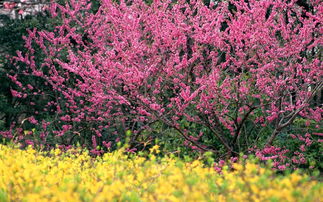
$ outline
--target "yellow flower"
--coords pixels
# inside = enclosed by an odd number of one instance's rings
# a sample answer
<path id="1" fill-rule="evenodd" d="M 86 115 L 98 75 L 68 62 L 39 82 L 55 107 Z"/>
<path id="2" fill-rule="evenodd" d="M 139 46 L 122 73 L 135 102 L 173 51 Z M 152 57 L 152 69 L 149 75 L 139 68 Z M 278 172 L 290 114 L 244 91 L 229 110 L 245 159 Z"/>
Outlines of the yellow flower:
<path id="1" fill-rule="evenodd" d="M 159 146 L 160 145 L 155 145 L 151 148 L 150 149 L 150 153 L 154 153 L 155 151 L 156 154 L 160 153 Z"/>
<path id="2" fill-rule="evenodd" d="M 175 158 L 167 157 L 156 159 L 155 153 L 160 150 L 158 146 L 152 146 L 150 158 L 138 157 L 129 158 L 121 150 L 106 154 L 99 158 L 91 158 L 88 152 L 82 152 L 78 154 L 64 153 L 57 149 L 47 153 L 41 153 L 30 147 L 25 151 L 9 146 L 0 145 L 0 201 L 211 201 L 268 201 L 275 199 L 282 201 L 300 201 L 304 198 L 310 201 L 320 201 L 323 189 L 322 184 L 314 180 L 310 181 L 303 180 L 306 176 L 296 173 L 275 178 L 271 171 L 251 162 L 246 162 L 245 166 L 234 164 L 235 171 L 226 168 L 220 176 L 212 167 L 208 167 L 198 160 L 187 163 Z M 266 186 L 262 186 L 262 180 L 266 180 Z"/>

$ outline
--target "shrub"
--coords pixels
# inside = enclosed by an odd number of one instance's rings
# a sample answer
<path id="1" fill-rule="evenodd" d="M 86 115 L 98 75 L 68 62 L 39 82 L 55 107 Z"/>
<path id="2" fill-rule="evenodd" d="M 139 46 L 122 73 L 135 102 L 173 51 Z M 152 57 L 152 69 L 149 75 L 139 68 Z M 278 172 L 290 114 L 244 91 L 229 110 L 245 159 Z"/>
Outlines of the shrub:
<path id="1" fill-rule="evenodd" d="M 320 35 L 320 26 L 322 19 L 322 5 L 315 1 L 311 1 L 312 10 L 306 10 L 295 1 L 253 1 L 232 0 L 214 3 L 207 6 L 200 1 L 156 1 L 151 4 L 146 4 L 140 0 L 115 2 L 110 0 L 102 1 L 97 12 L 90 12 L 91 4 L 84 0 L 68 2 L 64 5 L 53 3 L 49 9 L 53 17 L 60 16 L 63 23 L 55 27 L 54 31 L 29 30 L 29 35 L 25 37 L 27 52 L 17 52 L 16 66 L 20 73 L 41 79 L 52 89 L 54 101 L 48 103 L 48 108 L 56 112 L 56 119 L 50 123 L 56 129 L 50 133 L 65 139 L 68 144 L 77 141 L 95 149 L 98 145 L 110 147 L 112 143 L 126 137 L 126 131 L 132 130 L 130 142 L 133 146 L 144 132 L 157 122 L 174 131 L 177 136 L 185 139 L 187 146 L 200 151 L 212 151 L 220 155 L 234 156 L 257 144 L 261 148 L 270 147 L 274 142 L 299 116 L 317 122 L 321 121 L 322 108 L 310 104 L 314 97 L 322 88 L 322 72 L 319 47 L 322 39 Z M 21 98 L 28 97 L 38 90 L 36 85 L 22 91 L 11 90 L 15 97 Z M 44 55 L 41 61 L 36 62 L 35 47 L 39 47 Z M 19 85 L 19 74 L 9 76 Z M 19 69 L 21 64 L 27 65 L 26 69 Z M 46 136 L 41 140 L 46 143 Z"/>

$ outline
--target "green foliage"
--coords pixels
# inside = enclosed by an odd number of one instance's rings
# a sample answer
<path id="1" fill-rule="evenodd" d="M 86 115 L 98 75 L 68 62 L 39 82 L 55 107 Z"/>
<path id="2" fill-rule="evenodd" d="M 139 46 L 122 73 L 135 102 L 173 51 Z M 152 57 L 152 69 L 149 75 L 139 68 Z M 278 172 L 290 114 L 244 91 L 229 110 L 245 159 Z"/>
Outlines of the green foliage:
<path id="1" fill-rule="evenodd" d="M 14 122 L 21 122 L 22 119 L 27 117 L 31 113 L 42 107 L 46 102 L 44 99 L 43 103 L 39 102 L 33 108 L 30 105 L 31 100 L 20 100 L 12 96 L 10 90 L 15 88 L 15 85 L 8 79 L 7 74 L 17 73 L 12 71 L 14 69 L 10 59 L 15 54 L 17 50 L 24 51 L 24 41 L 22 37 L 27 34 L 27 30 L 35 28 L 38 29 L 53 30 L 58 21 L 51 18 L 49 16 L 47 13 L 42 13 L 35 16 L 27 16 L 23 19 L 10 19 L 6 17 L 2 16 L 2 22 L 4 25 L 0 30 L 0 77 L 1 81 L 0 92 L 0 130 L 3 130 L 9 128 L 10 124 Z M 26 80 L 22 83 L 27 83 L 36 84 L 40 82 L 39 79 L 31 78 L 25 78 Z M 36 56 L 40 56 L 38 57 L 41 58 L 40 51 L 38 53 L 36 48 Z"/>
<path id="2" fill-rule="evenodd" d="M 282 147 L 285 147 L 291 151 L 298 151 L 304 154 L 304 156 L 307 160 L 307 164 L 303 165 L 302 168 L 314 167 L 322 171 L 323 169 L 323 158 L 322 154 L 323 148 L 323 143 L 319 142 L 320 136 L 315 134 L 323 134 L 323 127 L 322 123 L 317 123 L 313 121 L 302 118 L 296 118 L 293 125 L 292 125 L 279 136 L 276 141 L 276 144 Z M 292 138 L 291 135 L 294 135 L 305 139 L 301 140 L 298 138 Z M 308 145 L 306 144 L 306 139 L 310 140 L 312 144 Z M 305 151 L 300 150 L 303 144 Z"/>

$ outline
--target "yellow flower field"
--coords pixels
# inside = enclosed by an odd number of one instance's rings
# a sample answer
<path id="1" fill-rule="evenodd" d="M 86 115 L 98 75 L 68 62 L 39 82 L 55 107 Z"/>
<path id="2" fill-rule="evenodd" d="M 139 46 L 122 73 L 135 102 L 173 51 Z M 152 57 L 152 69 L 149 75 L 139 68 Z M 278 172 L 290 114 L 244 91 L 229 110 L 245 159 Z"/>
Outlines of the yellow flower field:
<path id="1" fill-rule="evenodd" d="M 23 150 L 9 146 L 0 145 L 0 201 L 105 201 L 293 201 L 320 201 L 323 195 L 323 188 L 322 183 L 311 180 L 306 176 L 295 173 L 283 176 L 275 176 L 270 169 L 262 168 L 251 162 L 234 165 L 234 171 L 224 170 L 222 174 L 217 174 L 212 167 L 207 167 L 197 160 L 190 163 L 186 163 L 173 157 L 165 157 L 161 158 L 154 155 L 159 151 L 156 145 L 148 158 L 137 156 L 130 157 L 123 154 L 122 150 L 106 154 L 102 157 L 94 159 L 86 152 L 74 149 L 67 153 L 62 153 L 59 149 L 48 152 L 40 152 L 30 148 Z"/>

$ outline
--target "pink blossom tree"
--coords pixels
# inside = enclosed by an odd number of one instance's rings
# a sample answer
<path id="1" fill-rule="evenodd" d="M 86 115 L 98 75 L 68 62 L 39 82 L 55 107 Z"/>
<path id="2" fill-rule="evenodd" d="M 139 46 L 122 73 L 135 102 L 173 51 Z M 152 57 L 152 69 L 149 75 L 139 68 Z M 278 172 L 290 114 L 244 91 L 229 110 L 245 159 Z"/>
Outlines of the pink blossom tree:
<path id="1" fill-rule="evenodd" d="M 31 29 L 25 39 L 28 52 L 18 52 L 15 58 L 18 70 L 20 64 L 28 65 L 26 69 L 19 69 L 23 74 L 42 78 L 53 90 L 55 101 L 47 104 L 56 108 L 56 119 L 51 123 L 61 127 L 52 133 L 61 136 L 68 134 L 91 137 L 93 148 L 97 147 L 97 140 L 104 141 L 104 146 L 111 147 L 103 133 L 122 135 L 118 127 L 125 131 L 132 130 L 132 140 L 139 136 L 141 132 L 157 121 L 171 128 L 193 148 L 204 151 L 224 151 L 227 156 L 235 155 L 260 142 L 264 148 L 273 145 L 276 138 L 298 117 L 303 117 L 320 122 L 322 118 L 322 106 L 314 106 L 310 104 L 314 96 L 322 90 L 322 67 L 321 58 L 323 6 L 316 0 L 311 1 L 312 12 L 308 12 L 294 0 L 256 1 L 231 0 L 205 5 L 200 1 L 179 1 L 175 3 L 168 1 L 154 1 L 150 6 L 139 0 L 114 2 L 110 0 L 102 0 L 101 5 L 96 13 L 90 12 L 91 4 L 86 0 L 73 0 L 63 5 L 53 3 L 49 9 L 53 17 L 60 16 L 63 22 L 53 32 Z M 37 90 L 37 86 L 28 86 L 25 91 L 12 91 L 17 97 L 30 96 Z M 41 48 L 44 57 L 38 64 L 34 59 L 35 47 Z M 19 84 L 19 76 L 11 75 L 12 80 Z M 270 127 L 271 131 L 264 133 L 260 132 L 266 127 Z"/>

